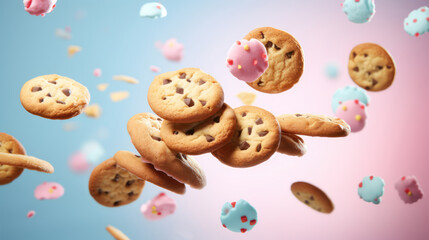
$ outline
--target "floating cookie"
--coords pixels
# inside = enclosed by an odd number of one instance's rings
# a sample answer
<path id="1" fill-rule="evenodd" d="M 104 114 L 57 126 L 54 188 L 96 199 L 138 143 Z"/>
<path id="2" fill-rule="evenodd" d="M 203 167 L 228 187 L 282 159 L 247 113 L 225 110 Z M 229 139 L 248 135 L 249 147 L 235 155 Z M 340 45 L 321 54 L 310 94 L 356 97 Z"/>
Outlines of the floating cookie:
<path id="1" fill-rule="evenodd" d="M 92 197 L 100 204 L 107 207 L 117 207 L 128 204 L 136 200 L 141 193 L 145 184 L 145 181 L 140 179 L 134 175 L 118 166 L 116 162 L 111 158 L 103 162 L 93 169 L 89 181 L 89 191 Z"/>
<path id="2" fill-rule="evenodd" d="M 80 46 L 72 45 L 70 45 L 67 50 L 68 54 L 68 55 L 70 58 L 74 56 L 77 53 L 83 50 L 82 49 Z"/>
<path id="3" fill-rule="evenodd" d="M 154 112 L 161 117 L 167 120 L 179 123 L 188 123 L 200 121 L 206 119 L 219 111 L 223 104 L 224 94 L 221 85 L 211 76 L 196 68 L 186 68 L 177 71 L 169 72 L 156 76 L 149 88 L 148 97 L 148 103 Z"/>
<path id="4" fill-rule="evenodd" d="M 18 140 L 11 136 L 5 133 L 0 133 L 0 152 L 3 153 L 19 154 L 24 155 L 26 154 L 25 150 L 21 143 Z M 10 165 L 0 164 L 0 185 L 3 185 L 11 183 L 14 180 L 20 176 L 23 171 L 23 168 L 12 166 Z"/>
<path id="5" fill-rule="evenodd" d="M 179 43 L 176 39 L 173 38 L 168 40 L 164 43 L 160 42 L 156 42 L 155 45 L 162 53 L 167 60 L 179 62 L 182 60 L 183 56 L 183 52 L 184 48 L 183 44 Z"/>
<path id="6" fill-rule="evenodd" d="M 184 184 L 181 183 L 165 174 L 164 172 L 158 171 L 154 168 L 152 164 L 146 163 L 144 159 L 130 152 L 124 151 L 119 151 L 114 155 L 114 159 L 118 164 L 119 166 L 127 170 L 139 178 L 152 183 L 158 186 L 173 192 L 180 194 L 184 194 L 186 189 Z"/>
<path id="7" fill-rule="evenodd" d="M 365 106 L 360 102 L 357 100 L 348 100 L 341 104 L 338 108 L 335 115 L 339 118 L 345 121 L 350 127 L 350 131 L 353 132 L 357 132 L 361 131 L 364 127 L 366 122 L 367 115 Z"/>
<path id="8" fill-rule="evenodd" d="M 140 16 L 154 19 L 163 18 L 167 16 L 167 11 L 165 7 L 161 4 L 157 2 L 149 2 L 151 3 L 147 3 L 143 4 L 140 10 Z"/>
<path id="9" fill-rule="evenodd" d="M 239 232 L 244 233 L 253 229 L 257 222 L 257 214 L 256 209 L 252 206 L 246 201 L 242 199 L 238 200 L 240 201 L 230 203 L 226 202 L 223 206 L 221 211 L 221 215 L 220 219 L 221 219 L 222 226 L 234 232 Z"/>
<path id="10" fill-rule="evenodd" d="M 311 184 L 304 182 L 296 182 L 291 185 L 291 190 L 295 197 L 300 201 L 315 210 L 324 213 L 331 213 L 334 209 L 334 205 L 330 199 L 322 190 L 315 186 Z"/>
<path id="11" fill-rule="evenodd" d="M 39 16 L 45 16 L 45 14 L 52 12 L 56 5 L 57 0 L 25 0 L 23 1 L 25 8 L 25 12 L 26 10 L 29 14 Z"/>
<path id="12" fill-rule="evenodd" d="M 114 227 L 109 225 L 109 226 L 106 227 L 106 230 L 117 240 L 130 240 L 122 231 Z"/>
<path id="13" fill-rule="evenodd" d="M 250 41 L 244 40 L 236 41 L 231 47 L 228 52 L 226 63 L 226 65 L 231 73 L 233 75 L 238 79 L 247 82 L 252 82 L 259 78 L 265 71 L 268 67 L 267 51 L 264 45 L 259 41 L 255 39 L 250 39 Z"/>
<path id="14" fill-rule="evenodd" d="M 63 196 L 64 194 L 64 189 L 62 185 L 58 183 L 54 182 L 43 182 L 43 183 L 37 186 L 34 192 L 34 195 L 36 199 L 40 200 L 44 200 L 57 199 Z"/>
<path id="15" fill-rule="evenodd" d="M 240 92 L 237 96 L 241 101 L 244 105 L 252 105 L 256 98 L 256 94 L 248 92 Z"/>
<path id="16" fill-rule="evenodd" d="M 344 102 L 350 100 L 359 100 L 359 101 L 367 106 L 369 105 L 370 98 L 365 90 L 361 88 L 354 86 L 351 86 L 351 85 L 337 90 L 334 94 L 332 100 L 332 109 L 335 114 L 337 110 L 340 105 Z"/>
<path id="17" fill-rule="evenodd" d="M 128 122 L 127 127 L 133 144 L 144 160 L 154 165 L 155 169 L 165 172 L 166 174 L 183 183 L 188 184 L 192 187 L 199 189 L 204 187 L 206 184 L 206 179 L 204 174 L 197 162 L 187 155 L 176 152 L 169 149 L 163 140 L 160 135 L 160 130 L 162 122 L 162 119 L 150 113 L 142 113 L 134 115 Z"/>
<path id="18" fill-rule="evenodd" d="M 348 66 L 349 75 L 356 84 L 369 91 L 379 91 L 387 89 L 393 82 L 395 77 L 395 64 L 393 59 L 389 53 L 382 47 L 376 44 L 370 43 L 363 43 L 353 48 L 350 54 Z"/>
<path id="19" fill-rule="evenodd" d="M 283 31 L 269 27 L 261 27 L 253 30 L 243 38 L 249 40 L 253 38 L 258 40 L 264 44 L 267 50 L 269 66 L 262 76 L 255 81 L 247 84 L 257 90 L 266 93 L 278 93 L 283 92 L 293 87 L 299 80 L 303 72 L 304 64 L 303 53 L 301 47 L 296 39 L 291 35 Z"/>
<path id="20" fill-rule="evenodd" d="M 421 7 L 418 9 L 411 11 L 408 16 L 404 21 L 404 29 L 409 35 L 418 37 L 419 36 L 429 31 L 429 8 L 425 6 L 426 7 Z"/>
<path id="21" fill-rule="evenodd" d="M 375 13 L 375 7 L 374 0 L 345 0 L 341 5 L 345 14 L 346 14 L 349 20 L 350 21 L 354 23 L 364 23 L 369 22 Z"/>
<path id="22" fill-rule="evenodd" d="M 53 173 L 54 169 L 52 165 L 48 162 L 34 157 L 24 155 L 16 154 L 4 153 L 0 152 L 0 165 L 8 165 L 20 168 L 24 168 L 37 171 L 48 173 Z"/>
<path id="23" fill-rule="evenodd" d="M 410 204 L 416 202 L 423 197 L 423 193 L 415 176 L 403 176 L 397 183 L 396 181 L 395 187 L 398 192 L 400 197 L 405 203 L 409 203 Z"/>
<path id="24" fill-rule="evenodd" d="M 139 82 L 138 80 L 133 77 L 124 75 L 116 75 L 112 77 L 114 79 L 112 80 L 120 81 L 132 84 L 138 84 Z"/>
<path id="25" fill-rule="evenodd" d="M 193 123 L 175 123 L 170 121 L 164 120 L 161 126 L 161 137 L 170 149 L 186 154 L 195 155 L 211 152 L 221 147 L 230 141 L 236 131 L 237 121 L 234 111 L 225 103 L 224 106 L 215 114 L 207 119 Z"/>
<path id="26" fill-rule="evenodd" d="M 35 115 L 50 119 L 68 119 L 76 116 L 80 114 L 90 101 L 90 95 L 88 89 L 79 83 L 69 78 L 54 74 L 48 75 L 40 76 L 30 80 L 23 85 L 20 95 L 21 102 L 24 108 L 29 112 Z"/>
<path id="27" fill-rule="evenodd" d="M 281 135 L 281 140 L 278 150 L 277 148 L 277 152 L 291 156 L 299 156 L 297 157 L 303 156 L 306 152 L 307 151 L 306 147 L 302 138 L 296 135 L 282 132 Z"/>
<path id="28" fill-rule="evenodd" d="M 223 163 L 229 166 L 242 168 L 255 166 L 269 159 L 275 152 L 277 150 L 280 143 L 280 130 L 279 125 L 275 117 L 269 112 L 260 108 L 252 106 L 244 106 L 234 109 L 237 119 L 237 129 L 231 141 L 221 148 L 211 153 Z"/>
<path id="29" fill-rule="evenodd" d="M 361 183 L 359 183 L 358 194 L 360 198 L 367 202 L 371 202 L 375 204 L 379 204 L 384 193 L 384 186 L 385 184 L 383 179 L 379 177 L 369 176 L 368 176 L 363 179 Z"/>
<path id="30" fill-rule="evenodd" d="M 158 220 L 166 217 L 174 213 L 176 209 L 176 204 L 175 200 L 169 197 L 164 193 L 160 193 L 154 198 L 141 206 L 140 210 L 144 217 L 149 220 Z"/>
<path id="31" fill-rule="evenodd" d="M 341 119 L 327 116 L 323 115 L 305 114 L 286 114 L 276 117 L 279 122 L 282 132 L 295 134 L 302 135 L 322 137 L 343 137 L 347 136 L 350 132 L 350 126 L 345 122 Z"/>

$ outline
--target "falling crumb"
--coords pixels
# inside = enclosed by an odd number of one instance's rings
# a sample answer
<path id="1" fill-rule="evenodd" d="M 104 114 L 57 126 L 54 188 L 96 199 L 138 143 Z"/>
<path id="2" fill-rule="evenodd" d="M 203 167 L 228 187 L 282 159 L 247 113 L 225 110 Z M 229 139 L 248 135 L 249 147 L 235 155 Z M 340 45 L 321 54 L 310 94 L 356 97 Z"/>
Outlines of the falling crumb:
<path id="1" fill-rule="evenodd" d="M 252 105 L 256 98 L 256 94 L 248 92 L 242 92 L 238 94 L 237 93 L 237 97 L 241 100 L 243 104 L 248 105 Z"/>
<path id="2" fill-rule="evenodd" d="M 29 219 L 33 217 L 35 215 L 35 211 L 33 210 L 29 211 L 27 214 L 27 218 L 29 218 Z"/>
<path id="3" fill-rule="evenodd" d="M 110 95 L 111 100 L 114 102 L 118 102 L 123 100 L 129 97 L 130 93 L 127 91 L 121 91 L 117 92 L 112 92 Z"/>
<path id="4" fill-rule="evenodd" d="M 132 77 L 124 75 L 115 75 L 114 77 L 113 75 L 113 80 L 126 82 L 132 84 L 138 84 L 139 82 L 138 80 Z"/>
<path id="5" fill-rule="evenodd" d="M 101 77 L 102 73 L 102 72 L 100 68 L 96 68 L 95 70 L 94 68 L 93 75 L 96 77 Z"/>
<path id="6" fill-rule="evenodd" d="M 160 72 L 161 69 L 159 67 L 152 65 L 148 68 L 153 72 Z"/>
<path id="7" fill-rule="evenodd" d="M 97 85 L 97 89 L 100 91 L 105 91 L 109 85 L 108 83 L 102 83 Z"/>
<path id="8" fill-rule="evenodd" d="M 91 104 L 84 109 L 84 114 L 85 112 L 86 116 L 93 118 L 99 118 L 101 114 L 102 109 L 101 108 L 98 104 Z"/>
<path id="9" fill-rule="evenodd" d="M 76 53 L 80 52 L 83 49 L 79 46 L 71 45 L 68 47 L 68 53 L 69 57 L 73 57 Z"/>
<path id="10" fill-rule="evenodd" d="M 77 129 L 78 125 L 77 127 L 77 123 L 73 122 L 66 122 L 68 123 L 64 123 L 63 126 L 63 130 L 69 132 Z"/>
<path id="11" fill-rule="evenodd" d="M 115 239 L 120 240 L 129 240 L 129 238 L 120 230 L 110 225 L 106 227 L 106 229 Z"/>

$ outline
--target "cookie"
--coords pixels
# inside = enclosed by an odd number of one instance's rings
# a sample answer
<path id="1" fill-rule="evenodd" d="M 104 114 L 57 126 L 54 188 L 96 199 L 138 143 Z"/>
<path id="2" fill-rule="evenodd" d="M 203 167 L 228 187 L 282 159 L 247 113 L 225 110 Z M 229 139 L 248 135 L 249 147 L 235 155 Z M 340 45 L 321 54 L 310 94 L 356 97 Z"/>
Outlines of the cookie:
<path id="1" fill-rule="evenodd" d="M 278 150 L 277 148 L 277 152 L 291 156 L 299 156 L 297 157 L 303 156 L 306 152 L 307 151 L 306 147 L 302 138 L 296 135 L 282 132 L 281 135 L 281 140 Z"/>
<path id="2" fill-rule="evenodd" d="M 33 157 L 19 154 L 1 153 L 0 151 L 0 165 L 8 165 L 20 168 L 24 168 L 32 170 L 34 170 L 47 173 L 54 173 L 54 168 L 49 162 Z"/>
<path id="3" fill-rule="evenodd" d="M 106 227 L 106 230 L 117 240 L 130 240 L 122 231 L 110 225 Z"/>
<path id="4" fill-rule="evenodd" d="M 179 123 L 188 123 L 200 121 L 206 119 L 219 111 L 223 104 L 224 94 L 221 85 L 211 76 L 196 68 L 185 68 L 180 70 L 171 72 L 164 73 L 155 77 L 149 88 L 148 97 L 148 102 L 153 111 L 158 115 L 167 120 Z"/>
<path id="5" fill-rule="evenodd" d="M 269 112 L 260 108 L 252 106 L 244 106 L 234 109 L 237 119 L 237 128 L 231 141 L 221 148 L 211 153 L 223 163 L 229 166 L 242 168 L 255 166 L 269 159 L 275 152 L 278 148 L 280 141 L 280 130 L 279 125 L 275 117 Z"/>
<path id="6" fill-rule="evenodd" d="M 69 78 L 54 74 L 48 75 L 40 76 L 30 80 L 23 85 L 20 95 L 21 102 L 24 108 L 29 112 L 35 115 L 50 119 L 68 119 L 80 114 L 84 107 L 86 107 L 90 100 L 90 95 L 88 89 L 79 83 Z"/>
<path id="7" fill-rule="evenodd" d="M 185 185 L 170 177 L 163 172 L 156 170 L 150 163 L 145 163 L 143 159 L 139 156 L 127 151 L 119 151 L 114 155 L 114 159 L 119 166 L 127 170 L 139 178 L 152 183 L 158 186 L 178 194 L 184 194 L 186 190 Z"/>
<path id="8" fill-rule="evenodd" d="M 195 155 L 211 152 L 221 147 L 230 141 L 234 134 L 237 124 L 235 113 L 226 103 L 225 105 L 215 114 L 207 119 L 193 123 L 175 123 L 170 121 L 164 120 L 161 126 L 161 137 L 170 149 L 186 154 Z"/>
<path id="9" fill-rule="evenodd" d="M 189 156 L 171 150 L 165 143 L 161 137 L 160 132 L 161 125 L 163 120 L 155 115 L 148 113 L 142 113 L 134 115 L 128 122 L 127 127 L 133 144 L 144 160 L 154 165 L 155 169 L 162 171 L 180 182 L 187 184 L 194 188 L 200 189 L 206 185 L 206 179 L 204 174 L 198 163 Z"/>
<path id="10" fill-rule="evenodd" d="M 24 148 L 18 140 L 17 140 L 13 137 L 5 133 L 0 133 L 0 152 L 4 153 L 8 153 L 25 155 L 26 153 Z M 7 165 L 0 164 L 0 185 L 4 185 L 10 183 L 21 175 L 23 168 Z"/>
<path id="11" fill-rule="evenodd" d="M 298 200 L 317 211 L 324 213 L 330 213 L 334 210 L 334 206 L 332 202 L 328 196 L 321 190 L 317 187 L 308 183 L 304 182 L 296 182 L 291 185 L 291 190 L 294 195 Z"/>
<path id="12" fill-rule="evenodd" d="M 145 184 L 144 180 L 140 179 L 126 170 L 118 166 L 114 159 L 110 158 L 94 168 L 90 176 L 89 183 L 89 191 L 92 197 L 100 204 L 107 207 L 117 207 L 128 204 L 136 200 L 141 193 Z"/>
<path id="13" fill-rule="evenodd" d="M 379 91 L 387 89 L 394 81 L 396 68 L 394 60 L 388 52 L 382 47 L 373 43 L 363 43 L 353 48 L 350 54 L 348 66 L 349 75 L 356 84 L 369 91 Z"/>
<path id="14" fill-rule="evenodd" d="M 286 114 L 276 117 L 279 122 L 282 132 L 294 134 L 311 136 L 326 137 L 343 137 L 347 136 L 350 132 L 350 126 L 345 122 L 341 119 L 327 116 L 323 115 L 305 114 Z"/>
<path id="15" fill-rule="evenodd" d="M 304 66 L 303 52 L 299 43 L 292 35 L 283 31 L 269 27 L 263 27 L 252 30 L 243 38 L 249 40 L 253 38 L 258 40 L 264 44 L 267 50 L 269 66 L 267 70 L 254 82 L 246 83 L 250 86 L 259 91 L 267 93 L 278 93 L 283 92 L 293 87 L 299 80 L 303 72 Z"/>

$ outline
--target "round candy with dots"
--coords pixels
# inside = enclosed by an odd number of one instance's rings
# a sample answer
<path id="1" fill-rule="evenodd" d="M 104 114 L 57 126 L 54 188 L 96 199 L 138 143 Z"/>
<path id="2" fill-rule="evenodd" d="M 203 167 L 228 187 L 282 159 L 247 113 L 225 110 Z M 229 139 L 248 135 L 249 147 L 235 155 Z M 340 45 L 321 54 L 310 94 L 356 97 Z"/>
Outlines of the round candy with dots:
<path id="1" fill-rule="evenodd" d="M 345 0 L 341 5 L 344 12 L 347 16 L 350 21 L 354 23 L 365 23 L 370 21 L 373 16 L 375 12 L 375 7 L 374 0 Z"/>
<path id="2" fill-rule="evenodd" d="M 221 212 L 221 220 L 222 226 L 234 232 L 239 232 L 244 233 L 249 231 L 256 225 L 257 221 L 257 213 L 254 207 L 250 205 L 247 201 L 241 199 L 236 202 L 230 202 L 232 203 L 226 202 L 223 206 Z"/>
<path id="3" fill-rule="evenodd" d="M 256 80 L 265 72 L 268 67 L 267 51 L 264 45 L 259 41 L 255 39 L 245 40 L 236 41 L 231 47 L 228 52 L 226 63 L 226 65 L 231 73 L 238 79 L 247 82 L 252 82 Z"/>
<path id="4" fill-rule="evenodd" d="M 333 96 L 331 105 L 332 105 L 333 112 L 336 113 L 336 111 L 341 104 L 346 101 L 351 100 L 358 100 L 362 103 L 368 107 L 370 99 L 366 91 L 362 88 L 350 85 L 343 88 L 339 89 L 335 92 Z"/>
<path id="5" fill-rule="evenodd" d="M 425 6 L 418 9 L 412 11 L 404 21 L 404 29 L 409 35 L 418 37 L 419 36 L 429 31 L 429 8 Z"/>
<path id="6" fill-rule="evenodd" d="M 151 2 L 143 4 L 140 10 L 140 16 L 143 17 L 150 18 L 154 19 L 163 18 L 167 16 L 167 11 L 165 7 L 161 4 L 156 2 Z"/>
<path id="7" fill-rule="evenodd" d="M 39 16 L 45 16 L 45 14 L 52 12 L 56 5 L 57 0 L 23 0 L 24 5 L 25 9 L 29 14 Z"/>
<path id="8" fill-rule="evenodd" d="M 36 198 L 36 199 L 40 200 L 55 199 L 59 198 L 64 195 L 64 190 L 63 186 L 58 183 L 54 182 L 44 182 L 35 188 L 34 194 Z"/>
<path id="9" fill-rule="evenodd" d="M 385 184 L 383 179 L 379 177 L 373 176 L 367 176 L 359 183 L 358 190 L 358 194 L 360 198 L 367 202 L 371 202 L 375 204 L 379 204 L 384 193 L 384 186 Z"/>
<path id="10" fill-rule="evenodd" d="M 337 108 L 335 116 L 342 119 L 343 119 L 349 126 L 350 124 L 351 132 L 358 132 L 362 130 L 364 128 L 367 116 L 366 111 L 365 105 L 360 102 L 360 101 L 356 99 L 354 100 L 349 100 L 344 102 Z"/>

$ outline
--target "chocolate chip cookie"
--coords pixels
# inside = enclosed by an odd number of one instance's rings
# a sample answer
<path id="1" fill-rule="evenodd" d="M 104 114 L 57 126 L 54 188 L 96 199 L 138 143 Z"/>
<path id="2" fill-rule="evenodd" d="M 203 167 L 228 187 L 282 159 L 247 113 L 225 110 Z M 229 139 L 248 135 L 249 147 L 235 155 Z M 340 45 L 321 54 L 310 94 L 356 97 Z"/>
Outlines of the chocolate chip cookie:
<path id="1" fill-rule="evenodd" d="M 34 157 L 18 154 L 4 153 L 0 152 L 0 165 L 8 165 L 20 168 L 26 168 L 26 169 L 38 171 L 48 173 L 53 173 L 54 169 L 52 165 L 48 162 Z"/>
<path id="2" fill-rule="evenodd" d="M 171 72 L 164 73 L 155 77 L 149 88 L 148 95 L 148 102 L 153 111 L 164 119 L 178 123 L 188 123 L 200 121 L 206 119 L 219 111 L 223 104 L 224 97 L 224 93 L 221 86 L 213 77 L 197 68 L 185 68 L 180 70 Z"/>
<path id="3" fill-rule="evenodd" d="M 291 185 L 291 190 L 295 197 L 300 201 L 315 210 L 324 213 L 330 213 L 334 210 L 334 205 L 328 196 L 321 190 L 317 187 L 311 184 L 304 182 L 296 182 Z"/>
<path id="4" fill-rule="evenodd" d="M 231 141 L 224 146 L 211 153 L 223 163 L 229 166 L 242 168 L 255 166 L 265 161 L 271 157 L 279 147 L 280 139 L 280 130 L 279 125 L 275 117 L 269 112 L 263 109 L 253 106 L 244 106 L 234 109 L 237 119 L 237 128 Z"/>
<path id="5" fill-rule="evenodd" d="M 294 134 L 311 136 L 326 137 L 343 137 L 348 136 L 351 130 L 349 125 L 341 119 L 327 116 L 323 115 L 305 114 L 285 114 L 277 117 L 282 132 Z"/>
<path id="6" fill-rule="evenodd" d="M 21 103 L 26 110 L 31 113 L 49 119 L 68 119 L 80 114 L 84 107 L 86 107 L 90 100 L 90 95 L 88 89 L 79 83 L 69 78 L 54 74 L 48 75 L 40 76 L 30 80 L 23 85 L 20 95 Z"/>
<path id="7" fill-rule="evenodd" d="M 277 148 L 277 152 L 291 156 L 299 156 L 297 157 L 303 156 L 306 152 L 307 151 L 306 147 L 302 138 L 294 134 L 291 134 L 282 132 L 281 135 L 281 140 L 278 150 Z"/>
<path id="8" fill-rule="evenodd" d="M 361 87 L 369 91 L 381 91 L 387 89 L 394 81 L 396 69 L 394 60 L 390 54 L 382 47 L 373 43 L 364 43 L 358 45 L 352 49 L 349 58 L 348 68 L 349 74 L 353 81 Z"/>
<path id="9" fill-rule="evenodd" d="M 281 30 L 270 27 L 263 27 L 252 30 L 243 38 L 249 40 L 253 38 L 258 40 L 264 44 L 267 50 L 268 55 L 269 67 L 256 81 L 248 83 L 250 86 L 259 91 L 267 93 L 278 93 L 283 92 L 293 87 L 299 80 L 303 72 L 304 66 L 303 52 L 299 43 L 292 35 Z"/>
<path id="10" fill-rule="evenodd" d="M 17 140 L 13 137 L 5 133 L 0 133 L 0 152 L 5 153 L 18 154 L 25 155 L 26 153 L 24 148 L 18 140 Z M 0 185 L 4 185 L 10 183 L 14 180 L 20 176 L 23 171 L 23 168 L 7 165 L 0 164 Z"/>
<path id="11" fill-rule="evenodd" d="M 230 141 L 233 136 L 234 135 L 237 123 L 236 117 L 234 111 L 225 103 L 222 108 L 216 113 L 207 119 L 193 123 L 177 123 L 165 120 L 163 122 L 161 126 L 161 137 L 170 149 L 186 154 L 196 155 L 211 152 L 221 147 Z"/>

